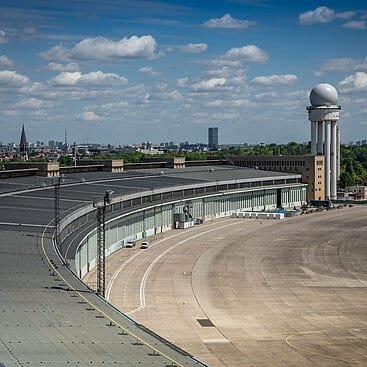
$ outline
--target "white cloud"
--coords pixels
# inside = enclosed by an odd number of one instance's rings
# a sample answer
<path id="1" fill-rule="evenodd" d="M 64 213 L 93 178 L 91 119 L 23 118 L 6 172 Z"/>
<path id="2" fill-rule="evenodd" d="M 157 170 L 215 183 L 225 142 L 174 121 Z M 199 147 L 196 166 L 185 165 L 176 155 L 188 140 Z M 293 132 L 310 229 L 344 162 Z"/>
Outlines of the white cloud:
<path id="1" fill-rule="evenodd" d="M 147 67 L 141 67 L 140 69 L 139 67 L 139 72 L 144 74 L 155 75 L 153 76 L 158 76 L 162 74 L 159 68 Z"/>
<path id="2" fill-rule="evenodd" d="M 15 107 L 17 107 L 29 109 L 39 109 L 48 107 L 52 107 L 54 105 L 53 102 L 41 100 L 41 99 L 34 98 L 30 98 L 30 99 L 22 101 L 19 102 L 15 104 Z"/>
<path id="3" fill-rule="evenodd" d="M 191 89 L 196 92 L 199 91 L 211 91 L 215 89 L 216 87 L 225 85 L 226 79 L 227 78 L 214 78 L 206 80 L 191 85 Z"/>
<path id="4" fill-rule="evenodd" d="M 157 93 L 153 93 L 149 95 L 147 99 L 150 100 L 170 101 L 178 101 L 183 99 L 183 97 L 181 93 L 176 90 L 162 90 Z"/>
<path id="5" fill-rule="evenodd" d="M 96 71 L 85 74 L 80 73 L 82 72 L 63 72 L 58 75 L 54 78 L 49 81 L 50 84 L 54 86 L 79 86 L 77 85 L 86 86 L 93 86 L 97 87 L 106 86 L 121 86 L 127 84 L 127 79 L 116 74 L 112 73 L 104 73 L 100 71 Z"/>
<path id="6" fill-rule="evenodd" d="M 206 51 L 208 47 L 207 44 L 203 43 L 199 43 L 195 44 L 190 44 L 186 45 L 178 46 L 177 47 L 178 52 L 183 53 L 200 53 Z"/>
<path id="7" fill-rule="evenodd" d="M 50 80 L 50 84 L 56 86 L 70 86 L 75 85 L 80 78 L 82 74 L 79 72 L 63 72 L 54 78 Z"/>
<path id="8" fill-rule="evenodd" d="M 321 6 L 313 10 L 309 11 L 299 14 L 299 21 L 301 25 L 309 25 L 321 23 L 327 23 L 333 21 L 337 19 L 348 19 L 355 14 L 353 11 L 347 11 L 338 13 L 331 9 L 325 6 Z"/>
<path id="9" fill-rule="evenodd" d="M 217 100 L 210 101 L 204 104 L 205 107 L 247 107 L 252 104 L 251 103 L 248 99 L 239 99 L 229 100 L 225 100 L 215 99 Z"/>
<path id="10" fill-rule="evenodd" d="M 0 71 L 0 87 L 22 87 L 28 84 L 29 82 L 29 78 L 20 74 L 19 75 L 16 71 L 2 70 L 4 71 Z"/>
<path id="11" fill-rule="evenodd" d="M 336 13 L 336 18 L 340 19 L 344 19 L 345 20 L 349 19 L 355 15 L 355 12 L 353 11 L 346 11 L 342 12 Z"/>
<path id="12" fill-rule="evenodd" d="M 55 45 L 57 46 L 53 46 L 50 50 L 44 51 L 39 54 L 42 59 L 54 62 L 55 63 L 67 63 L 67 62 L 70 58 L 70 50 L 61 45 Z"/>
<path id="13" fill-rule="evenodd" d="M 211 59 L 208 63 L 208 64 L 210 67 L 219 68 L 226 68 L 224 67 L 233 68 L 237 68 L 242 66 L 241 62 L 237 60 L 231 60 L 220 58 L 212 60 Z"/>
<path id="14" fill-rule="evenodd" d="M 352 29 L 363 30 L 367 28 L 366 25 L 366 21 L 350 21 L 344 24 L 343 23 L 343 28 L 348 28 Z"/>
<path id="15" fill-rule="evenodd" d="M 254 45 L 249 45 L 239 48 L 233 48 L 228 51 L 225 55 L 225 57 L 231 60 L 250 61 L 248 62 L 262 63 L 267 61 L 268 60 L 268 56 L 265 51 L 261 50 L 261 49 Z"/>
<path id="16" fill-rule="evenodd" d="M 90 111 L 82 111 L 79 116 L 79 119 L 86 122 L 96 122 L 102 119 L 103 118 L 95 113 L 96 112 Z"/>
<path id="17" fill-rule="evenodd" d="M 0 44 L 6 43 L 8 42 L 6 37 L 6 33 L 2 30 L 0 30 Z"/>
<path id="18" fill-rule="evenodd" d="M 340 91 L 347 93 L 350 92 L 367 91 L 367 73 L 363 72 L 356 72 L 355 74 L 348 76 L 339 83 L 340 89 Z"/>
<path id="19" fill-rule="evenodd" d="M 0 55 L 0 67 L 13 68 L 15 65 L 13 61 L 14 60 L 9 59 L 8 57 L 4 55 Z"/>
<path id="20" fill-rule="evenodd" d="M 207 28 L 211 28 L 232 29 L 246 29 L 250 26 L 254 25 L 257 23 L 251 21 L 245 20 L 241 20 L 233 18 L 230 14 L 226 14 L 221 18 L 213 18 L 207 21 L 202 25 Z"/>
<path id="21" fill-rule="evenodd" d="M 234 68 L 226 67 L 221 67 L 223 68 L 214 69 L 210 69 L 205 71 L 204 75 L 207 77 L 215 77 L 219 78 L 221 77 L 228 78 L 233 75 L 234 70 L 232 69 Z"/>
<path id="22" fill-rule="evenodd" d="M 113 102 L 105 104 L 100 106 L 101 109 L 108 110 L 116 110 L 120 111 L 122 109 L 120 108 L 125 108 L 129 106 L 129 103 L 126 101 L 121 101 L 117 102 Z"/>
<path id="23" fill-rule="evenodd" d="M 219 112 L 213 114 L 213 119 L 221 121 L 222 120 L 237 120 L 242 117 L 240 115 L 238 112 Z"/>
<path id="24" fill-rule="evenodd" d="M 261 76 L 255 77 L 252 81 L 252 83 L 266 86 L 277 85 L 285 85 L 294 84 L 297 80 L 297 76 L 292 74 L 284 74 L 286 75 L 281 75 Z"/>
<path id="25" fill-rule="evenodd" d="M 54 62 L 50 63 L 46 66 L 43 68 L 46 70 L 58 72 L 66 72 L 64 71 L 72 72 L 79 71 L 79 67 L 77 63 L 69 63 L 65 65 L 58 63 L 52 63 Z"/>
<path id="26" fill-rule="evenodd" d="M 318 72 L 318 74 L 322 75 L 322 71 L 330 71 L 334 72 L 343 71 L 354 71 L 367 70 L 367 57 L 363 59 L 343 58 L 335 58 L 328 61 L 323 65 L 321 67 L 321 72 Z"/>
<path id="27" fill-rule="evenodd" d="M 269 92 L 264 92 L 256 94 L 253 96 L 257 99 L 275 99 L 279 97 L 279 94 L 277 92 L 273 91 Z"/>
<path id="28" fill-rule="evenodd" d="M 71 50 L 61 45 L 56 45 L 49 50 L 41 53 L 40 56 L 46 60 L 58 63 L 64 63 L 69 60 L 77 60 L 100 61 L 116 62 L 127 59 L 154 58 L 157 45 L 155 39 L 150 35 L 138 37 L 139 36 L 125 37 L 117 41 L 110 40 L 103 37 L 87 38 L 79 42 Z"/>
<path id="29" fill-rule="evenodd" d="M 181 87 L 183 87 L 187 85 L 188 81 L 188 77 L 183 77 L 185 78 L 178 78 L 176 81 L 176 86 Z"/>

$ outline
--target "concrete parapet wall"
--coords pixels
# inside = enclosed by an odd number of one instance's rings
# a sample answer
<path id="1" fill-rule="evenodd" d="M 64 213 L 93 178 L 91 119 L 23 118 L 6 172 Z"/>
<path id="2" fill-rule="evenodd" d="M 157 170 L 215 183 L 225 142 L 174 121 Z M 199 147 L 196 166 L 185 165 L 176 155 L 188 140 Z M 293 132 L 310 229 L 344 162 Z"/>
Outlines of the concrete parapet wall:
<path id="1" fill-rule="evenodd" d="M 175 169 L 184 168 L 186 167 L 186 158 L 184 157 L 144 157 L 143 159 L 143 163 L 157 163 L 164 164 L 164 167 L 161 168 L 171 168 Z"/>
<path id="2" fill-rule="evenodd" d="M 37 175 L 38 171 L 38 169 L 36 168 L 29 168 L 27 169 L 22 169 L 4 170 L 0 170 L 0 179 L 3 178 L 9 178 L 20 177 L 33 176 Z"/>
<path id="3" fill-rule="evenodd" d="M 82 159 L 77 161 L 77 166 L 96 166 L 94 165 L 102 166 L 103 170 L 103 171 L 110 172 L 122 172 L 123 170 L 124 165 L 123 160 L 86 160 Z"/>
<path id="4" fill-rule="evenodd" d="M 21 163 L 5 163 L 5 169 L 8 170 L 25 170 L 33 168 L 33 169 L 37 169 L 37 171 L 35 171 L 37 176 L 52 177 L 59 176 L 59 163 L 57 162 L 23 162 Z"/>
<path id="5" fill-rule="evenodd" d="M 199 166 L 210 166 L 227 165 L 228 163 L 229 162 L 225 159 L 211 159 L 207 160 L 200 160 L 186 161 L 186 167 Z"/>
<path id="6" fill-rule="evenodd" d="M 142 169 L 161 168 L 165 168 L 167 167 L 167 163 L 164 161 L 154 161 L 156 162 L 152 162 L 134 163 L 128 163 L 124 164 L 124 170 L 133 170 Z"/>
<path id="7" fill-rule="evenodd" d="M 96 165 L 98 164 L 94 165 L 72 166 L 60 167 L 60 173 L 63 174 L 78 173 L 85 172 L 89 172 L 104 171 L 104 166 L 102 165 Z"/>

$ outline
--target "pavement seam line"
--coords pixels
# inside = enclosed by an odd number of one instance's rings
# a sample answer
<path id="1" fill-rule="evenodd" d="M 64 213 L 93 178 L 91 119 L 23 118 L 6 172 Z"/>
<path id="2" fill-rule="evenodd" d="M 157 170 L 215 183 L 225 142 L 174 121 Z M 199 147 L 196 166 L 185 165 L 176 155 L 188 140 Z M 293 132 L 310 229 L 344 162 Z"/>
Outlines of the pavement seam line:
<path id="1" fill-rule="evenodd" d="M 155 265 L 162 257 L 175 248 L 180 245 L 188 241 L 198 237 L 201 235 L 212 232 L 216 230 L 237 224 L 239 222 L 234 222 L 236 223 L 232 223 L 228 224 L 201 232 L 183 240 L 179 242 L 162 253 L 149 265 L 144 274 L 142 280 L 140 284 L 140 306 L 137 308 L 127 313 L 127 315 L 130 315 L 136 312 L 138 312 L 144 309 L 145 307 L 145 288 L 147 279 L 151 271 Z"/>
<path id="2" fill-rule="evenodd" d="M 300 347 L 290 342 L 289 340 L 297 336 L 313 334 L 326 332 L 332 330 L 320 330 L 316 331 L 313 331 L 301 332 L 290 335 L 285 339 L 286 344 L 292 348 L 296 350 L 301 351 L 308 353 L 326 358 L 335 360 L 343 362 L 349 364 L 351 363 L 361 365 L 366 363 L 350 360 L 348 360 L 341 358 L 336 357 L 326 354 L 315 352 L 306 348 Z"/>

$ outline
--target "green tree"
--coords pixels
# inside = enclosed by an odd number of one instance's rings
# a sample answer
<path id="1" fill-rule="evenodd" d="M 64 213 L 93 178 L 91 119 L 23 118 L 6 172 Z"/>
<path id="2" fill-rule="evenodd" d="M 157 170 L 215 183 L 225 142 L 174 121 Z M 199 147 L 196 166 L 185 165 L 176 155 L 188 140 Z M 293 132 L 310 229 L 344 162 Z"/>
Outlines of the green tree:
<path id="1" fill-rule="evenodd" d="M 60 156 L 59 161 L 60 166 L 72 166 L 74 164 L 73 159 L 72 157 L 68 156 Z"/>

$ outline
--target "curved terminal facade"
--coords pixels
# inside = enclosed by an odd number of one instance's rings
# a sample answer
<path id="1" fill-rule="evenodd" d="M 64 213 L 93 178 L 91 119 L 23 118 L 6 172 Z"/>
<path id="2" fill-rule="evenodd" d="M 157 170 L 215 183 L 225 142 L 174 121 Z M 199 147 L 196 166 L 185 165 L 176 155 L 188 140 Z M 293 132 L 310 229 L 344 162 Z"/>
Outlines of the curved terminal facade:
<path id="1" fill-rule="evenodd" d="M 114 198 L 109 210 L 111 218 L 106 221 L 105 230 L 106 257 L 123 247 L 128 243 L 171 230 L 178 227 L 180 218 L 184 212 L 184 207 L 188 208 L 193 223 L 199 223 L 245 211 L 269 211 L 281 207 L 287 208 L 300 207 L 306 200 L 306 185 L 300 182 L 300 175 L 269 173 L 248 169 L 237 169 L 231 171 L 241 175 L 236 179 L 197 183 L 180 187 L 157 189 L 148 193 L 144 192 L 122 196 Z M 97 250 L 97 228 L 85 233 L 75 251 L 66 254 L 68 260 L 76 274 L 81 278 L 96 266 Z M 95 221 L 93 208 L 84 208 L 79 211 L 65 218 L 61 225 L 62 230 L 61 234 L 64 241 L 68 239 L 69 234 L 88 223 Z M 199 176 L 204 173 L 199 171 Z"/>

